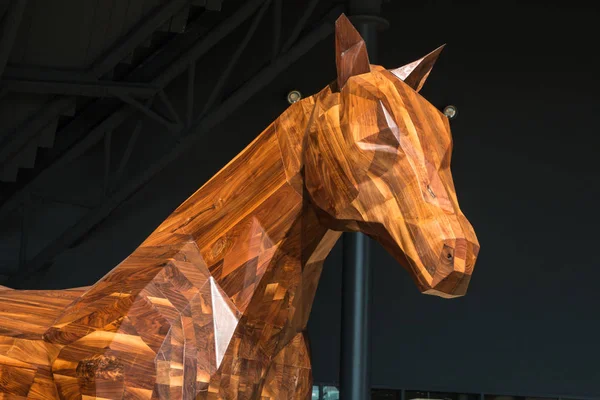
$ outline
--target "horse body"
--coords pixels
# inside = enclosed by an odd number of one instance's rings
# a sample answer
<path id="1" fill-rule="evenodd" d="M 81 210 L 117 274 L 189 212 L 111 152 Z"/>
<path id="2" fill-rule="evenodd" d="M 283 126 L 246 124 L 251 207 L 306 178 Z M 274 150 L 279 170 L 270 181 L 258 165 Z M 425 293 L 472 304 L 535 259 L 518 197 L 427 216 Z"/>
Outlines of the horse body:
<path id="1" fill-rule="evenodd" d="M 317 94 L 293 104 L 234 159 L 170 215 L 129 257 L 91 287 L 56 291 L 0 291 L 0 395 L 27 399 L 309 399 L 312 386 L 311 366 L 305 329 L 323 263 L 342 231 L 361 231 L 378 240 L 410 273 L 422 292 L 450 297 L 464 295 L 479 247 L 473 231 L 458 206 L 449 171 L 451 140 L 446 118 L 416 93 L 433 65 L 429 56 L 400 70 L 390 71 L 369 64 L 359 36 L 344 16 L 337 22 L 338 81 Z"/>
<path id="2" fill-rule="evenodd" d="M 299 166 L 303 133 L 312 107 L 312 99 L 307 98 L 291 107 L 239 155 L 177 209 L 125 260 L 90 288 L 60 291 L 0 291 L 0 301 L 6 305 L 0 313 L 1 320 L 15 312 L 20 296 L 33 306 L 19 312 L 20 321 L 3 325 L 0 367 L 19 377 L 18 394 L 9 386 L 1 387 L 5 392 L 31 399 L 128 398 L 173 398 L 306 399 L 312 388 L 310 360 L 304 331 L 324 259 L 341 234 L 323 226 L 304 195 Z M 33 356 L 27 348 L 35 348 L 38 356 Z M 46 315 L 39 319 L 42 306 Z"/>

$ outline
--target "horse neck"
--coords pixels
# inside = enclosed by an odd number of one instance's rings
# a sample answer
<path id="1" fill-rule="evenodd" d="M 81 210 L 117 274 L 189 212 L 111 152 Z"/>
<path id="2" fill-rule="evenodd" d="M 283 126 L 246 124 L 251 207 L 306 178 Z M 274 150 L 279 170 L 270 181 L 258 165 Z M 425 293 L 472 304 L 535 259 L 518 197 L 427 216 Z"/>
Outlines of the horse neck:
<path id="1" fill-rule="evenodd" d="M 150 235 L 130 257 L 147 253 L 148 248 L 165 247 L 165 257 L 173 257 L 181 247 L 193 243 L 207 267 L 212 269 L 221 262 L 227 274 L 227 261 L 235 262 L 239 259 L 251 256 L 260 249 L 269 249 L 273 244 L 289 245 L 291 238 L 308 233 L 318 240 L 327 230 L 320 226 L 305 195 L 302 174 L 302 155 L 305 130 L 314 107 L 314 99 L 310 97 L 292 105 L 262 132 L 259 136 L 206 183 L 185 201 Z M 305 259 L 312 254 L 302 254 Z"/>
<path id="2" fill-rule="evenodd" d="M 213 244 L 228 231 L 246 219 L 251 218 L 261 206 L 283 200 L 282 195 L 287 195 L 286 204 L 293 208 L 303 204 L 303 183 L 301 174 L 302 154 L 302 144 L 304 129 L 310 116 L 312 102 L 309 98 L 291 106 L 262 132 L 259 136 L 206 183 L 178 207 L 148 238 L 141 246 L 173 244 L 183 239 L 194 241 L 201 250 Z M 279 206 L 272 209 L 272 214 L 285 212 L 285 207 Z M 262 223 L 264 229 L 271 228 Z"/>
<path id="3" fill-rule="evenodd" d="M 329 230 L 320 223 L 315 210 L 306 197 L 301 173 L 302 145 L 304 130 L 312 109 L 310 99 L 292 106 L 257 137 L 252 143 L 179 207 L 124 261 L 110 272 L 65 311 L 57 321 L 67 331 L 66 324 L 102 309 L 109 303 L 132 301 L 138 295 L 164 296 L 149 293 L 183 273 L 197 289 L 206 284 L 209 278 L 247 320 L 279 327 L 284 338 L 305 327 L 324 259 L 339 237 L 340 233 Z M 276 301 L 290 303 L 283 309 L 298 310 L 293 315 L 284 313 L 264 315 L 264 304 Z"/>
<path id="4" fill-rule="evenodd" d="M 314 98 L 306 98 L 290 107 L 261 133 L 257 138 L 194 194 L 187 199 L 141 246 L 167 246 L 178 243 L 193 243 L 213 279 L 221 286 L 240 311 L 260 315 L 260 310 L 252 311 L 252 301 L 259 309 L 264 301 L 263 297 L 269 290 L 260 290 L 262 286 L 284 281 L 309 266 L 310 278 L 302 278 L 305 285 L 315 285 L 302 290 L 306 293 L 305 305 L 311 305 L 323 261 L 341 234 L 328 229 L 321 224 L 314 208 L 307 199 L 302 174 L 303 144 L 306 128 L 314 107 Z"/>

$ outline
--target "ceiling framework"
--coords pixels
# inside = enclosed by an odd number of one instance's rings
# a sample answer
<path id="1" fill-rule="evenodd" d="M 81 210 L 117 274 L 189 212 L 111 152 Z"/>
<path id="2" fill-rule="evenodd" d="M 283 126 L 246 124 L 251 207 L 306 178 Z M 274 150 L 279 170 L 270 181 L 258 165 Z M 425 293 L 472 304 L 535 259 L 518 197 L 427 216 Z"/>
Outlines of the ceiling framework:
<path id="1" fill-rule="evenodd" d="M 0 224 L 18 212 L 21 219 L 17 260 L 5 274 L 6 283 L 16 285 L 24 277 L 51 263 L 61 252 L 78 242 L 123 202 L 199 140 L 206 131 L 216 126 L 319 42 L 332 33 L 334 20 L 344 9 L 339 5 L 315 16 L 318 0 L 309 1 L 302 15 L 292 21 L 285 21 L 282 0 L 248 0 L 224 16 L 219 0 L 174 0 L 162 2 L 87 67 L 77 71 L 34 65 L 12 65 L 8 60 L 27 2 L 21 0 L 13 2 L 5 14 L 0 42 L 0 101 L 15 93 L 34 95 L 47 100 L 26 118 L 10 127 L 2 125 L 0 135 Z M 97 203 L 76 205 L 85 210 L 69 227 L 58 227 L 47 244 L 34 254 L 28 248 L 32 231 L 32 205 L 62 201 L 38 190 L 101 143 L 104 149 L 102 195 Z M 234 70 L 258 28 L 265 24 L 272 26 L 272 42 L 261 68 L 232 91 L 227 91 Z M 152 160 L 137 174 L 127 174 L 132 155 L 139 150 L 139 139 L 148 123 L 159 125 L 172 140 L 170 148 L 165 148 L 161 157 Z M 209 59 L 213 69 L 219 72 L 208 93 L 197 90 L 201 60 L 231 34 L 244 30 L 243 39 L 232 53 L 222 59 Z M 128 122 L 133 126 L 123 148 L 115 149 L 114 132 Z M 157 45 L 148 46 L 159 31 L 170 31 Z M 185 80 L 187 86 L 177 92 L 172 84 L 176 77 Z M 283 25 L 292 27 L 291 34 L 283 36 Z M 43 157 L 35 157 L 40 148 L 44 148 Z M 145 51 L 139 57 L 141 46 Z"/>
<path id="2" fill-rule="evenodd" d="M 6 13 L 3 17 L 1 12 L 0 15 L 4 21 L 0 27 L 1 32 L 0 41 L 0 76 L 2 76 L 15 40 L 20 23 L 21 23 L 24 11 L 27 4 L 27 0 L 15 0 L 11 6 L 8 2 L 9 9 L 4 11 Z"/>

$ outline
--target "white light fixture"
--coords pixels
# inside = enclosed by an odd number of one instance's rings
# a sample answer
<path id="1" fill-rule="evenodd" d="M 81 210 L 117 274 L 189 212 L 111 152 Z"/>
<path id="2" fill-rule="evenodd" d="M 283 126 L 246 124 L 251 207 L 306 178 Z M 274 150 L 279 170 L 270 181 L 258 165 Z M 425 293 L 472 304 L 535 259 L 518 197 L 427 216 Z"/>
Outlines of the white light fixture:
<path id="1" fill-rule="evenodd" d="M 291 104 L 292 104 L 300 100 L 302 97 L 301 93 L 297 90 L 293 90 L 289 92 L 287 96 L 287 101 Z"/>
<path id="2" fill-rule="evenodd" d="M 444 108 L 443 113 L 449 120 L 455 119 L 458 113 L 457 107 L 453 105 L 449 105 Z"/>

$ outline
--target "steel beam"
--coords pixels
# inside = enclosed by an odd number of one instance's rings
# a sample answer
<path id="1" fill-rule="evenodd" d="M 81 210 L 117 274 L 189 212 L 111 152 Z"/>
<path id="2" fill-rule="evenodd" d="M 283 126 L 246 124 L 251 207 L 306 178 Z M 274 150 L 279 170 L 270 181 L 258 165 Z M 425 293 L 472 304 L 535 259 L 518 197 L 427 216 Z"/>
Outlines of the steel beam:
<path id="1" fill-rule="evenodd" d="M 70 81 L 74 79 L 85 79 L 85 71 L 79 70 L 68 70 L 50 67 L 30 66 L 24 65 L 14 66 L 9 64 L 5 68 L 4 74 L 1 78 L 16 80 L 23 80 L 27 81 L 31 80 L 54 81 Z"/>
<path id="2" fill-rule="evenodd" d="M 222 2 L 221 0 L 206 0 L 205 2 L 205 6 L 207 10 L 219 11 L 221 10 Z"/>
<path id="3" fill-rule="evenodd" d="M 46 105 L 44 105 L 39 113 L 36 119 L 27 121 L 15 129 L 9 134 L 5 136 L 9 139 L 0 146 L 0 166 L 11 159 L 31 140 L 32 140 L 39 131 L 55 119 L 58 114 L 65 113 L 73 107 L 72 99 L 63 97 L 55 100 Z"/>
<path id="4" fill-rule="evenodd" d="M 227 65 L 219 77 L 210 94 L 208 99 L 205 104 L 201 115 L 203 115 L 211 109 L 214 104 L 222 94 L 222 88 L 239 60 L 243 52 L 252 38 L 269 5 L 271 0 L 266 0 L 254 18 L 249 28 L 242 41 L 238 46 L 236 50 L 231 57 Z"/>
<path id="5" fill-rule="evenodd" d="M 40 80 L 27 80 L 7 78 L 0 80 L 0 88 L 15 92 L 82 96 L 93 97 L 115 97 L 119 95 L 127 95 L 138 98 L 148 98 L 154 95 L 158 92 L 159 88 L 155 86 L 141 83 L 136 83 L 109 81 L 92 81 L 78 80 L 62 81 Z"/>
<path id="6" fill-rule="evenodd" d="M 166 108 L 170 115 L 173 120 L 178 126 L 182 126 L 182 121 L 180 117 L 178 112 L 175 109 L 172 103 L 167 95 L 163 89 L 161 89 L 158 94 L 161 101 Z"/>
<path id="7" fill-rule="evenodd" d="M 265 0 L 251 0 L 243 6 L 204 38 L 198 42 L 175 62 L 155 80 L 155 86 L 163 88 L 178 75 L 183 64 L 184 70 L 189 62 L 197 59 L 206 53 L 224 37 L 230 33 L 243 22 L 262 4 Z M 5 153 L 19 151 L 26 142 L 34 138 L 36 134 L 64 109 L 65 103 L 69 101 L 63 97 L 58 96 L 44 105 L 43 109 L 17 129 L 18 135 L 14 132 L 5 136 L 13 139 L 3 145 L 4 149 L 0 153 L 0 165 L 6 158 Z M 169 2 L 161 8 L 159 12 L 155 12 L 134 32 L 126 37 L 122 44 L 118 45 L 90 70 L 87 79 L 95 79 L 107 72 L 120 60 L 115 54 L 124 52 L 123 48 L 130 48 L 133 44 L 135 39 L 145 38 L 148 31 L 159 28 L 161 19 L 157 14 L 167 12 L 174 13 L 182 8 L 175 7 L 173 3 L 182 4 L 182 0 Z M 63 71 L 54 71 L 49 77 L 64 78 L 69 75 Z M 0 208 L 0 218 L 5 207 L 4 203 Z M 16 70 L 10 73 L 18 73 Z"/>
<path id="8" fill-rule="evenodd" d="M 110 190 L 113 191 L 118 184 L 125 169 L 132 153 L 138 137 L 143 125 L 142 119 L 139 119 L 129 139 L 127 146 L 123 155 L 120 162 L 111 187 Z"/>
<path id="9" fill-rule="evenodd" d="M 13 3 L 3 19 L 0 17 L 0 75 L 1 77 L 7 64 L 17 35 L 18 29 L 21 23 L 25 9 L 27 4 L 27 0 L 13 0 Z"/>
<path id="10" fill-rule="evenodd" d="M 311 49 L 316 44 L 330 35 L 334 28 L 334 21 L 340 14 L 344 10 L 344 6 L 337 6 L 330 11 L 318 27 L 313 30 L 308 34 L 286 53 L 281 55 L 273 64 L 265 68 L 253 78 L 244 84 L 215 110 L 211 112 L 203 118 L 197 119 L 193 125 L 191 131 L 197 134 L 202 133 L 211 128 L 223 120 L 228 116 L 232 109 L 236 109 L 247 101 L 253 95 L 270 82 L 283 70 Z"/>
<path id="11" fill-rule="evenodd" d="M 2 20 L 4 16 L 10 5 L 10 0 L 3 0 L 1 1 L 0 2 L 0 21 Z"/>
<path id="12" fill-rule="evenodd" d="M 177 76 L 185 72 L 189 65 L 190 60 L 196 60 L 207 52 L 230 33 L 240 25 L 255 12 L 257 8 L 263 4 L 266 0 L 251 0 L 247 2 L 226 21 L 214 29 L 202 40 L 198 42 L 188 51 L 177 60 L 170 65 L 153 83 L 158 86 L 163 87 Z"/>
<path id="13" fill-rule="evenodd" d="M 106 121 L 98 123 L 95 118 L 91 118 L 88 114 L 93 116 L 95 107 L 91 106 L 91 111 L 72 121 L 65 129 L 75 131 L 78 138 L 80 132 L 91 130 L 89 134 L 76 143 L 72 142 L 69 148 L 48 166 L 29 182 L 0 205 L 0 221 L 5 217 L 22 202 L 23 198 L 31 191 L 33 187 L 55 171 L 74 158 L 78 157 L 101 140 L 104 133 L 103 126 L 108 126 L 108 129 L 114 129 L 135 112 L 133 107 L 125 105 L 116 110 Z M 230 33 L 250 16 L 265 0 L 252 0 L 245 5 L 211 31 L 204 37 L 200 38 L 189 50 L 179 57 L 177 62 L 185 62 L 188 66 L 211 49 L 224 37 Z M 47 118 L 53 118 L 63 110 L 64 105 L 68 98 L 58 97 L 53 101 L 47 104 L 38 117 L 29 121 L 19 128 L 19 138 L 31 139 L 43 126 L 48 123 Z M 177 76 L 172 69 L 167 69 L 155 80 L 165 86 Z M 107 108 L 105 104 L 100 103 L 95 112 L 101 112 Z M 0 149 L 0 164 L 2 159 L 3 149 Z M 74 136 L 65 133 L 61 131 L 61 136 Z M 161 62 L 160 57 L 155 57 L 154 61 Z M 155 86 L 161 86 L 157 82 Z"/>
<path id="14" fill-rule="evenodd" d="M 292 33 L 288 39 L 283 46 L 282 52 L 286 52 L 295 42 L 297 40 L 313 12 L 315 8 L 319 1 L 317 0 L 311 0 L 309 4 L 305 8 L 304 12 L 294 27 Z"/>
<path id="15" fill-rule="evenodd" d="M 282 0 L 274 0 L 273 9 L 273 39 L 271 55 L 271 60 L 274 61 L 279 53 L 281 44 L 282 18 Z"/>
<path id="16" fill-rule="evenodd" d="M 20 245 L 19 254 L 19 267 L 26 265 L 27 259 L 28 240 L 29 230 L 29 225 L 31 202 L 29 197 L 22 205 L 22 212 Z"/>
<path id="17" fill-rule="evenodd" d="M 132 114 L 132 109 L 128 106 L 124 106 L 102 121 L 97 125 L 81 140 L 69 148 L 62 156 L 57 159 L 49 166 L 38 174 L 35 178 L 4 202 L 0 207 L 0 220 L 10 214 L 28 195 L 32 193 L 37 183 L 41 182 L 48 177 L 51 177 L 54 172 L 65 166 L 102 140 L 107 131 L 116 129 L 119 126 Z M 81 124 L 73 124 L 74 130 Z"/>
<path id="18" fill-rule="evenodd" d="M 146 168 L 126 185 L 109 197 L 102 205 L 91 211 L 73 226 L 67 230 L 29 261 L 27 265 L 10 278 L 9 285 L 15 286 L 19 279 L 41 268 L 103 220 L 120 204 L 132 195 L 157 174 L 183 153 L 188 150 L 208 131 L 226 118 L 234 111 L 256 93 L 269 83 L 291 64 L 311 49 L 314 45 L 330 35 L 334 28 L 334 20 L 342 11 L 343 7 L 336 7 L 330 12 L 325 20 L 316 28 L 308 34 L 286 53 L 279 57 L 275 62 L 264 68 L 236 91 L 225 101 L 209 114 L 202 118 L 197 118 L 189 128 L 184 128 L 181 134 L 181 140 L 168 152 L 154 163 Z"/>
<path id="19" fill-rule="evenodd" d="M 196 62 L 192 61 L 189 65 L 188 69 L 187 86 L 186 113 L 186 126 L 190 126 L 193 120 L 194 104 L 195 79 Z"/>
<path id="20" fill-rule="evenodd" d="M 110 176 L 111 156 L 111 150 L 112 135 L 114 131 L 110 130 L 105 133 L 104 138 L 104 172 L 103 189 L 103 193 L 106 197 L 108 194 L 110 182 L 109 181 Z"/>
<path id="21" fill-rule="evenodd" d="M 134 99 L 124 95 L 118 96 L 121 100 L 135 108 L 142 113 L 148 117 L 160 123 L 166 127 L 171 131 L 175 130 L 179 127 L 177 123 L 171 121 L 147 107 L 143 104 Z"/>
<path id="22" fill-rule="evenodd" d="M 126 35 L 122 40 L 110 49 L 89 69 L 88 74 L 91 78 L 98 78 L 110 70 L 130 53 L 168 20 L 189 3 L 189 0 L 172 0 L 164 2 L 162 6 L 155 8 L 151 14 L 137 27 Z"/>
<path id="23" fill-rule="evenodd" d="M 157 8 L 136 28 L 128 34 L 110 50 L 84 74 L 70 73 L 80 78 L 91 80 L 98 79 L 109 71 L 121 60 L 151 34 L 156 30 L 169 18 L 181 10 L 184 6 L 188 4 L 189 0 L 172 0 Z M 0 165 L 10 157 L 16 155 L 27 142 L 34 139 L 44 126 L 58 116 L 66 109 L 65 104 L 71 104 L 75 99 L 61 96 L 57 96 L 44 105 L 42 110 L 28 120 L 14 132 L 8 135 L 9 140 L 0 148 Z M 13 41 L 26 4 L 28 0 L 15 0 L 13 7 L 4 18 L 7 23 L 3 24 L 3 35 L 0 39 L 0 76 L 6 65 Z M 58 74 L 63 77 L 67 73 L 63 71 Z M 69 90 L 75 90 L 72 86 Z"/>

